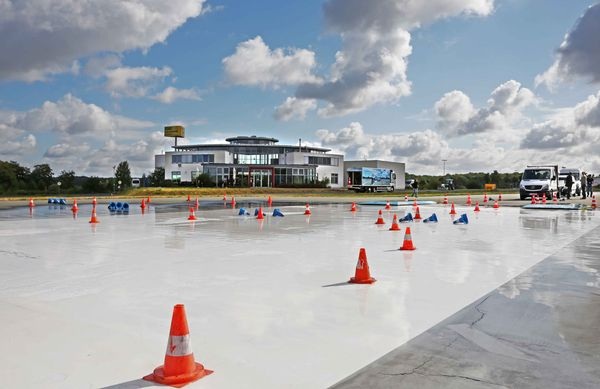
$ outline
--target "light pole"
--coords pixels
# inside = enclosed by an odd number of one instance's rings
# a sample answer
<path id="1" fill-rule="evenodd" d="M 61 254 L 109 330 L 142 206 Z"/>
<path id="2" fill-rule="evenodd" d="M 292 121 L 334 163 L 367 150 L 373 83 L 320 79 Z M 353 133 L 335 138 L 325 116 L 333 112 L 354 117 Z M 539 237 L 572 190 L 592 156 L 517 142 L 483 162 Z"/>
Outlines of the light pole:
<path id="1" fill-rule="evenodd" d="M 442 159 L 443 165 L 443 177 L 445 177 L 445 167 L 447 160 L 448 159 Z"/>
<path id="2" fill-rule="evenodd" d="M 61 184 L 63 184 L 59 181 L 57 182 L 58 190 L 58 194 L 60 197 L 60 192 Z"/>

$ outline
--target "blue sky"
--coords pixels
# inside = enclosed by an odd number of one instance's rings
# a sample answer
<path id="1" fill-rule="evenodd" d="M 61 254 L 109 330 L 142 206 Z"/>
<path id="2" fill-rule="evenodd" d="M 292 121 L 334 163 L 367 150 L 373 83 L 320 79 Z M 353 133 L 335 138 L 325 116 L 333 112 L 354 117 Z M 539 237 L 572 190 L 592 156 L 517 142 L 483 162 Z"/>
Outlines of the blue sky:
<path id="1" fill-rule="evenodd" d="M 110 175 L 115 164 L 128 159 L 135 175 L 153 170 L 153 154 L 169 148 L 172 141 L 161 136 L 162 126 L 181 122 L 186 127 L 187 143 L 215 142 L 234 135 L 263 135 L 276 137 L 283 143 L 307 142 L 345 153 L 348 159 L 378 158 L 406 162 L 408 172 L 440 174 L 443 158 L 448 172 L 485 171 L 513 171 L 533 163 L 560 163 L 600 173 L 600 158 L 593 147 L 600 139 L 600 43 L 600 8 L 594 1 L 522 0 L 433 0 L 416 4 L 407 0 L 247 1 L 174 0 L 169 2 L 108 0 L 79 2 L 76 9 L 68 0 L 0 0 L 0 49 L 4 54 L 0 59 L 0 160 L 15 160 L 23 164 L 49 163 L 56 172 L 73 169 L 79 174 Z"/>

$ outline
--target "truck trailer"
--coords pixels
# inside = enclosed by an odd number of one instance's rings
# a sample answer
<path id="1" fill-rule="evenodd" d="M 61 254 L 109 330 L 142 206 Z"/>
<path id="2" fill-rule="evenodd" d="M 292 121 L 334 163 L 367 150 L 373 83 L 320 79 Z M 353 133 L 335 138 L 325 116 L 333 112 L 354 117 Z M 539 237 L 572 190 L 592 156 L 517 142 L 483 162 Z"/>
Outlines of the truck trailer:
<path id="1" fill-rule="evenodd" d="M 353 168 L 347 169 L 348 179 L 347 186 L 349 190 L 353 190 L 357 192 L 368 192 L 395 191 L 396 174 L 393 170 L 381 168 L 371 168 L 363 167 L 361 168 Z"/>

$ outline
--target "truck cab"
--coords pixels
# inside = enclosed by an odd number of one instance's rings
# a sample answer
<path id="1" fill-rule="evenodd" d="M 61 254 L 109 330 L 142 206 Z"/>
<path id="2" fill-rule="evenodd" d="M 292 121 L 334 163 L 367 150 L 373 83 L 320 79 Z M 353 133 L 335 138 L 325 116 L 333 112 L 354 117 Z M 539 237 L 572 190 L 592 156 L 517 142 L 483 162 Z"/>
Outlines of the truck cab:
<path id="1" fill-rule="evenodd" d="M 523 200 L 534 195 L 541 196 L 545 194 L 547 198 L 552 198 L 553 193 L 558 193 L 558 165 L 541 165 L 537 166 L 527 166 L 524 170 L 519 187 L 520 199 Z"/>

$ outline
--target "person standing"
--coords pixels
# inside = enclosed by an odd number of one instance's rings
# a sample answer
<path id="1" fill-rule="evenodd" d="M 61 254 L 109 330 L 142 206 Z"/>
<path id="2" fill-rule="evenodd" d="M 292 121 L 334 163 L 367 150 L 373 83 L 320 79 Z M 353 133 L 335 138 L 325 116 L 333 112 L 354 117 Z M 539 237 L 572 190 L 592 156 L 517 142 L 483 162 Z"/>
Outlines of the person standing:
<path id="1" fill-rule="evenodd" d="M 581 182 L 581 197 L 582 199 L 586 199 L 586 191 L 587 179 L 587 175 L 585 171 L 583 171 L 581 175 L 580 184 Z"/>
<path id="2" fill-rule="evenodd" d="M 572 190 L 573 182 L 574 182 L 572 174 L 570 171 L 565 179 L 565 185 L 567 189 L 567 199 L 570 199 L 571 194 Z"/>
<path id="3" fill-rule="evenodd" d="M 415 178 L 412 184 L 411 185 L 413 189 L 412 196 L 413 197 L 417 198 L 418 196 L 418 189 L 419 184 L 417 179 Z"/>
<path id="4" fill-rule="evenodd" d="M 590 173 L 587 176 L 587 183 L 586 185 L 587 189 L 587 193 L 588 197 L 592 197 L 593 195 L 593 187 L 594 175 Z"/>

